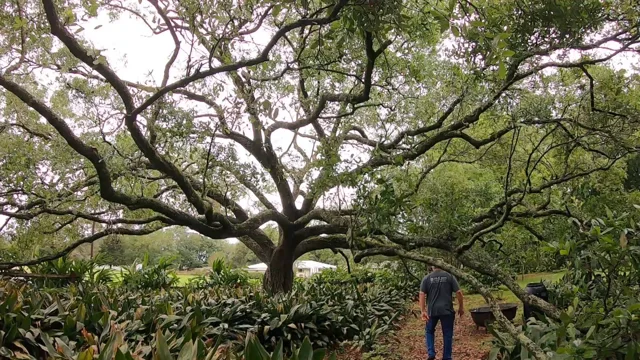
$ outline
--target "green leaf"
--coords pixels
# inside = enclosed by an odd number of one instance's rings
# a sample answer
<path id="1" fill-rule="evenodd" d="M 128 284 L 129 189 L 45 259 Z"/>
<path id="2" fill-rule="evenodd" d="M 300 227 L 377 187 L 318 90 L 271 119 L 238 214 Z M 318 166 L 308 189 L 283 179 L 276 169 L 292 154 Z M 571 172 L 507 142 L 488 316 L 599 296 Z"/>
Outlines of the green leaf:
<path id="1" fill-rule="evenodd" d="M 53 346 L 49 337 L 46 333 L 42 332 L 40 335 L 41 338 L 43 342 L 44 343 L 48 353 L 53 357 L 55 357 L 57 353 L 57 352 Z"/>
<path id="2" fill-rule="evenodd" d="M 590 327 L 586 335 L 585 334 L 585 339 L 589 339 L 595 330 L 596 328 L 596 326 L 594 325 Z"/>
<path id="3" fill-rule="evenodd" d="M 274 6 L 272 14 L 275 19 L 276 16 L 277 18 L 280 13 L 282 9 L 282 6 L 279 4 L 278 4 Z"/>
<path id="4" fill-rule="evenodd" d="M 506 78 L 507 72 L 506 66 L 505 66 L 504 62 L 500 62 L 498 70 L 498 76 L 502 79 Z"/>
<path id="5" fill-rule="evenodd" d="M 448 19 L 441 14 L 437 11 L 433 10 L 434 11 L 430 11 L 431 14 L 439 24 L 441 33 L 442 33 L 449 29 L 450 25 L 449 19 Z"/>
<path id="6" fill-rule="evenodd" d="M 266 351 L 262 345 L 257 339 L 254 334 L 248 334 L 245 347 L 245 360 L 270 360 L 270 355 Z"/>
<path id="7" fill-rule="evenodd" d="M 308 337 L 305 337 L 297 354 L 298 356 L 297 355 L 298 360 L 313 360 L 313 351 L 311 343 Z"/>
<path id="8" fill-rule="evenodd" d="M 456 26 L 451 26 L 451 30 L 454 36 L 456 37 L 460 37 L 460 29 Z"/>
<path id="9" fill-rule="evenodd" d="M 264 100 L 262 103 L 263 108 L 268 112 L 271 112 L 272 106 L 271 102 L 268 100 Z"/>
<path id="10" fill-rule="evenodd" d="M 92 347 L 89 348 L 78 355 L 77 360 L 93 360 L 93 358 L 94 352 Z M 116 356 L 116 360 L 121 360 L 117 358 Z"/>
<path id="11" fill-rule="evenodd" d="M 452 12 L 455 10 L 456 6 L 458 3 L 458 1 L 456 0 L 450 0 L 449 3 L 449 11 Z"/>
<path id="12" fill-rule="evenodd" d="M 154 356 L 154 360 L 173 360 L 170 353 L 166 340 L 163 334 L 161 329 L 158 329 L 156 333 L 156 350 Z"/>
<path id="13" fill-rule="evenodd" d="M 99 360 L 112 360 L 114 356 L 114 345 L 116 337 L 112 336 L 107 344 L 103 347 L 98 359 Z"/>
<path id="14" fill-rule="evenodd" d="M 640 303 L 635 303 L 631 305 L 630 305 L 628 309 L 629 312 L 635 312 L 640 310 Z"/>
<path id="15" fill-rule="evenodd" d="M 130 352 L 128 351 L 124 352 L 120 349 L 117 349 L 116 353 L 115 360 L 134 360 Z"/>
<path id="16" fill-rule="evenodd" d="M 324 360 L 324 359 L 326 355 L 326 350 L 324 349 L 318 349 L 313 352 L 313 360 Z"/>
<path id="17" fill-rule="evenodd" d="M 282 339 L 279 340 L 277 344 L 275 349 L 273 353 L 272 352 L 271 360 L 283 360 L 283 343 Z"/>
<path id="18" fill-rule="evenodd" d="M 640 345 L 636 342 L 631 342 L 631 343 L 627 345 L 627 354 L 626 352 L 625 360 L 636 360 L 638 359 L 637 354 L 638 348 Z"/>
<path id="19" fill-rule="evenodd" d="M 188 341 L 183 346 L 178 356 L 178 360 L 187 360 L 196 359 L 198 354 L 194 354 L 194 350 L 196 350 L 194 347 L 192 342 Z"/>
<path id="20" fill-rule="evenodd" d="M 609 207 L 605 206 L 605 208 L 606 214 L 608 219 L 610 220 L 614 218 L 614 215 L 612 211 Z"/>

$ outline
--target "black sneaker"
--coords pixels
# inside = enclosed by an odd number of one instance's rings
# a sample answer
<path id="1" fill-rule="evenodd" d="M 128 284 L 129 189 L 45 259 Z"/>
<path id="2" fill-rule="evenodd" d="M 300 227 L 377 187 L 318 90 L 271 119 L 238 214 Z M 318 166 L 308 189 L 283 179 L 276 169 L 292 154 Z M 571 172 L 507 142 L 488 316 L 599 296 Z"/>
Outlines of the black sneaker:
<path id="1" fill-rule="evenodd" d="M 435 357 L 428 357 L 427 360 L 435 360 Z"/>

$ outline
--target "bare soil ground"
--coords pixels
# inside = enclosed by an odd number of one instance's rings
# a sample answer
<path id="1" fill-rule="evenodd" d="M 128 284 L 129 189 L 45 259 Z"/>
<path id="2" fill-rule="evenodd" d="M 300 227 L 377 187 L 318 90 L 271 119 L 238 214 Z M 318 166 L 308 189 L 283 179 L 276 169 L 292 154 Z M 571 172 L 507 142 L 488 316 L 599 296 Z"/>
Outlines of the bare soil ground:
<path id="1" fill-rule="evenodd" d="M 394 335 L 381 340 L 379 359 L 392 360 L 425 360 L 427 356 L 425 342 L 424 328 L 425 324 L 418 316 L 408 315 Z M 461 318 L 457 318 L 454 330 L 453 358 L 457 360 L 483 360 L 487 358 L 490 347 L 491 335 L 486 333 L 484 329 L 477 330 L 468 312 Z M 341 349 L 338 355 L 338 360 L 363 360 L 363 355 L 354 349 Z M 442 357 L 442 336 L 438 325 L 436 340 L 437 360 Z M 416 315 L 420 312 L 416 306 L 413 310 Z"/>

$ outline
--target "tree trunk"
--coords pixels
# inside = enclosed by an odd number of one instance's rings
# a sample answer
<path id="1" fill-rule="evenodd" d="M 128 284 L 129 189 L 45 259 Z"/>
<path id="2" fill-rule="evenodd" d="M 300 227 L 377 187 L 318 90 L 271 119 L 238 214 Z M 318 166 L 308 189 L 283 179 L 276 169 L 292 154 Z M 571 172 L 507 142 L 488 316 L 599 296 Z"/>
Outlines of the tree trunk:
<path id="1" fill-rule="evenodd" d="M 264 289 L 270 294 L 286 293 L 292 290 L 294 275 L 293 269 L 294 257 L 294 250 L 289 246 L 284 246 L 280 245 L 273 253 L 268 268 L 264 276 L 263 285 Z"/>

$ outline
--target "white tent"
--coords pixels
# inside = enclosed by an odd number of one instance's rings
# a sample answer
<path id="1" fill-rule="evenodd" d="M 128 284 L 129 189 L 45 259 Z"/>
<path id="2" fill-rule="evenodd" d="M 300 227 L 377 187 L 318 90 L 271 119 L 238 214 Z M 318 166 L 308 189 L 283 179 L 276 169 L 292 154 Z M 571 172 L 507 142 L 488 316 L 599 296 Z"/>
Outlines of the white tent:
<path id="1" fill-rule="evenodd" d="M 330 269 L 334 271 L 337 267 L 333 265 L 318 262 L 309 260 L 302 260 L 294 263 L 294 267 L 296 276 L 303 277 L 309 277 L 324 270 Z M 260 272 L 265 273 L 268 267 L 265 263 L 261 263 L 257 264 L 251 265 L 247 268 L 249 272 Z"/>
<path id="2" fill-rule="evenodd" d="M 248 271 L 251 272 L 266 272 L 266 271 L 268 267 L 265 263 L 258 263 L 260 264 L 256 264 L 248 266 Z"/>

